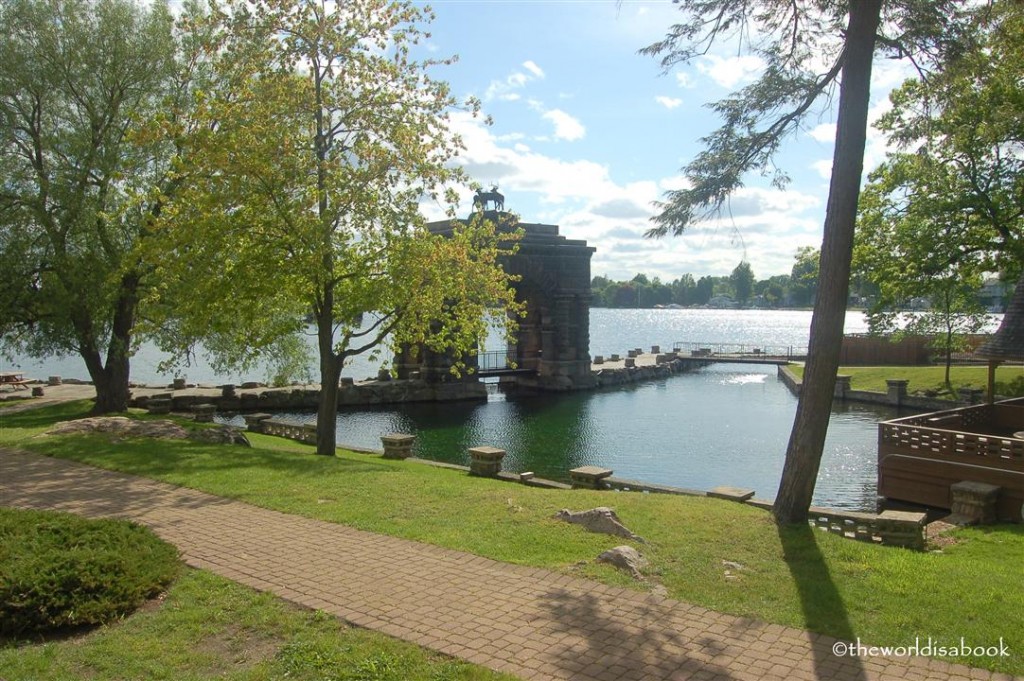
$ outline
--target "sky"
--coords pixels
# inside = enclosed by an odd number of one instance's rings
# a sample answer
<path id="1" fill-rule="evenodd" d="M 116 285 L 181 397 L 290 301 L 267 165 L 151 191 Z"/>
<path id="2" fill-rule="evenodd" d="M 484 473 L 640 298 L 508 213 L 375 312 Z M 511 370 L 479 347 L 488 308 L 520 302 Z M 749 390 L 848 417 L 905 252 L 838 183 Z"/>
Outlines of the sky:
<path id="1" fill-rule="evenodd" d="M 783 148 L 777 162 L 793 179 L 784 192 L 773 188 L 756 173 L 750 176 L 719 219 L 694 227 L 682 236 L 653 240 L 642 237 L 665 191 L 683 187 L 681 168 L 702 149 L 701 139 L 720 125 L 707 106 L 755 80 L 759 72 L 759 60 L 726 45 L 694 63 L 665 72 L 655 58 L 638 54 L 638 50 L 660 39 L 681 15 L 671 1 L 616 0 L 436 0 L 430 3 L 435 15 L 424 50 L 436 57 L 458 55 L 457 64 L 435 70 L 434 77 L 448 81 L 456 97 L 477 96 L 493 125 L 459 112 L 452 121 L 467 147 L 460 161 L 475 180 L 486 187 L 496 184 L 505 196 L 505 207 L 526 222 L 557 224 L 563 237 L 586 240 L 595 250 L 591 274 L 626 280 L 640 272 L 669 282 L 682 274 L 727 276 L 742 259 L 750 263 L 757 279 L 790 272 L 799 246 L 820 246 L 834 135 L 834 112 L 820 111 Z M 888 92 L 910 74 L 906 64 L 877 58 L 873 78 L 872 121 L 888 108 Z M 885 139 L 870 130 L 865 167 L 868 171 L 885 157 Z M 468 197 L 458 213 L 469 214 L 471 205 Z"/>

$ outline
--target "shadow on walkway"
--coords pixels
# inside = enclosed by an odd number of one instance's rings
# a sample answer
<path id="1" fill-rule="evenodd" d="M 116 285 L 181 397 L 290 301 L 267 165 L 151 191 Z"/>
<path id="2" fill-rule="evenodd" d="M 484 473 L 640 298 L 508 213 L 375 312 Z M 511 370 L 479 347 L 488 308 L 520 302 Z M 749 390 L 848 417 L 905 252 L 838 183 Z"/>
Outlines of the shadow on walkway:
<path id="1" fill-rule="evenodd" d="M 722 642 L 710 636 L 689 638 L 682 632 L 666 626 L 669 616 L 669 608 L 654 602 L 646 603 L 628 613 L 624 623 L 623 612 L 613 613 L 614 603 L 592 594 L 581 594 L 559 590 L 547 593 L 543 599 L 554 620 L 555 632 L 568 634 L 552 662 L 580 677 L 605 678 L 627 681 L 655 676 L 667 679 L 689 678 L 698 672 L 704 672 L 697 678 L 723 680 L 733 678 L 727 667 L 729 653 Z M 723 656 L 719 665 L 714 658 Z"/>
<path id="2" fill-rule="evenodd" d="M 783 549 L 784 559 L 797 587 L 805 621 L 805 628 L 813 632 L 827 631 L 842 641 L 856 641 L 856 635 L 848 617 L 843 600 L 829 572 L 829 568 L 818 547 L 814 529 L 808 524 L 777 527 Z M 835 640 L 829 637 L 814 636 L 812 646 L 814 667 L 817 678 L 823 681 L 867 681 L 867 674 L 861 658 L 848 655 L 837 655 L 834 648 Z"/>

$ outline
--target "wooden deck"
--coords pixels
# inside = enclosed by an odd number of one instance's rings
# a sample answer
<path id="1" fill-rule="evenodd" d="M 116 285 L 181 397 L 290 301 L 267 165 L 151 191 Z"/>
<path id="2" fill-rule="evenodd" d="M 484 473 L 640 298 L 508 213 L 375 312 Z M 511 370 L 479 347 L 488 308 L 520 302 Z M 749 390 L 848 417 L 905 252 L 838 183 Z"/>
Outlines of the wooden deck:
<path id="1" fill-rule="evenodd" d="M 910 502 L 943 509 L 952 508 L 950 486 L 961 481 L 981 482 L 1001 487 L 996 512 L 1001 520 L 1020 520 L 1024 501 L 1024 432 L 1024 398 L 991 404 L 977 405 L 886 421 L 879 424 L 878 459 L 878 493 L 885 498 Z"/>

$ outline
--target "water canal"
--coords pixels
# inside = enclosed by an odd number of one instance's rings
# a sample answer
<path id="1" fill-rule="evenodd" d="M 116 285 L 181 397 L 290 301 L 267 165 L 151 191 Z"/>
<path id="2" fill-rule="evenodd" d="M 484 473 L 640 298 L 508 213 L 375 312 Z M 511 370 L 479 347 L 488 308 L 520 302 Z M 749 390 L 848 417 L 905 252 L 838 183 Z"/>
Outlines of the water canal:
<path id="1" fill-rule="evenodd" d="M 507 449 L 504 470 L 533 472 L 542 477 L 565 479 L 570 468 L 591 464 L 614 469 L 616 476 L 700 490 L 724 484 L 754 488 L 762 498 L 774 498 L 797 401 L 776 377 L 776 367 L 768 365 L 716 365 L 691 373 L 620 389 L 508 400 L 495 390 L 487 403 L 413 404 L 353 410 L 338 414 L 338 442 L 376 449 L 381 434 L 392 432 L 417 433 L 417 456 L 465 465 L 468 447 L 485 444 Z M 895 416 L 894 410 L 851 404 L 834 408 L 814 503 L 851 509 L 874 510 L 876 421 Z M 315 420 L 313 413 L 286 415 L 305 422 Z"/>
<path id="2" fill-rule="evenodd" d="M 416 432 L 420 457 L 465 464 L 468 447 L 487 443 L 508 450 L 504 468 L 563 480 L 569 468 L 590 463 L 614 469 L 617 476 L 700 490 L 724 484 L 753 488 L 761 498 L 774 498 L 797 400 L 776 377 L 776 368 L 768 365 L 717 365 L 689 374 L 615 390 L 508 400 L 495 390 L 486 404 L 424 404 L 345 411 L 338 416 L 338 442 L 378 448 L 381 433 Z M 591 311 L 591 354 L 609 354 L 657 344 L 670 348 L 674 342 L 743 344 L 753 346 L 806 346 L 811 314 L 805 311 L 711 310 L 595 310 Z M 816 504 L 873 511 L 875 499 L 876 421 L 896 415 L 889 409 L 852 404 L 835 406 L 815 496 Z M 133 360 L 133 379 L 140 382 L 170 381 L 157 368 L 160 358 L 154 348 L 144 346 Z M 15 362 L 16 368 L 41 375 L 86 376 L 74 358 L 59 362 Z M 200 363 L 186 372 L 190 382 L 216 383 L 245 378 L 219 376 Z M 343 372 L 357 379 L 376 374 L 375 366 L 361 359 Z M 859 333 L 866 329 L 861 313 L 847 315 L 846 333 Z M 314 420 L 313 413 L 288 415 L 301 420 Z"/>

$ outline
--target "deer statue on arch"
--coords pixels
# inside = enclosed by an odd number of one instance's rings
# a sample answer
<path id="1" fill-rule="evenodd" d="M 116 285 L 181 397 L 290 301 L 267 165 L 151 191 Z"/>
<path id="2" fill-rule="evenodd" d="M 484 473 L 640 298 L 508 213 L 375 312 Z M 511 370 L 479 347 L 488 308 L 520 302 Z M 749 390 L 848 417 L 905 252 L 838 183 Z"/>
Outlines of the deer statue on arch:
<path id="1" fill-rule="evenodd" d="M 476 210 L 485 211 L 504 211 L 504 195 L 499 192 L 497 185 L 493 185 L 489 191 L 485 191 L 477 188 L 473 203 Z M 489 204 L 493 204 L 493 207 L 488 207 Z"/>

